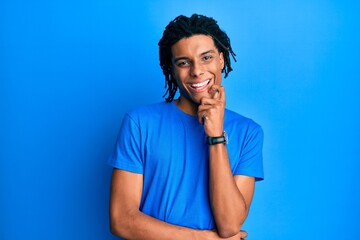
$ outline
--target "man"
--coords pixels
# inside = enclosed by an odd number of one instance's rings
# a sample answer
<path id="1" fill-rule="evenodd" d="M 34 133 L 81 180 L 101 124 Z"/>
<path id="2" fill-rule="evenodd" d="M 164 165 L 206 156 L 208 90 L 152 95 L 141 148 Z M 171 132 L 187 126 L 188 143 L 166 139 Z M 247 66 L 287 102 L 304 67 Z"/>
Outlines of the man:
<path id="1" fill-rule="evenodd" d="M 142 107 L 126 114 L 123 119 L 114 153 L 110 159 L 110 164 L 114 167 L 112 179 L 110 209 L 110 221 L 112 233 L 126 239 L 233 239 L 246 238 L 247 233 L 240 230 L 248 214 L 254 191 L 255 181 L 263 179 L 262 153 L 263 133 L 261 127 L 253 121 L 225 108 L 225 91 L 222 82 L 222 72 L 226 76 L 231 70 L 229 54 L 234 57 L 228 37 L 219 27 L 214 19 L 195 14 L 190 17 L 180 16 L 175 19 L 167 26 L 159 43 L 160 63 L 166 79 L 168 96 L 165 102 Z M 173 101 L 178 88 L 181 96 Z"/>

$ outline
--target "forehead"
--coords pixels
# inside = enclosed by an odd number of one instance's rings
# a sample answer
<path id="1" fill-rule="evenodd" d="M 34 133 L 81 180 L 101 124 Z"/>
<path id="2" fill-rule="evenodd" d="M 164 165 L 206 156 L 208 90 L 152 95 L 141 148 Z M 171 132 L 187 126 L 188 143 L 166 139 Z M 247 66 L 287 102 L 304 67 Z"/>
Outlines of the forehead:
<path id="1" fill-rule="evenodd" d="M 217 52 L 217 49 L 211 36 L 200 34 L 196 35 L 194 35 L 190 37 L 184 38 L 183 38 L 176 43 L 171 47 L 173 57 L 185 56 L 188 57 L 201 55 L 201 54 L 210 50 L 213 50 Z"/>

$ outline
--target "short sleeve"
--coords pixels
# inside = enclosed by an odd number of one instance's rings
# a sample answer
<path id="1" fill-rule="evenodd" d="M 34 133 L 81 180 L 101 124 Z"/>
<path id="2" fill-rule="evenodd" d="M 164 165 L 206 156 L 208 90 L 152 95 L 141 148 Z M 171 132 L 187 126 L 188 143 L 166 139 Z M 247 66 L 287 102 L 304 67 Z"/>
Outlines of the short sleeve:
<path id="1" fill-rule="evenodd" d="M 118 135 L 115 147 L 113 152 L 109 159 L 108 163 L 112 166 L 119 169 L 136 173 L 143 174 L 143 159 L 141 153 L 140 146 L 141 146 L 140 142 L 141 138 L 140 129 L 138 125 L 131 117 L 129 114 L 126 114 L 123 119 Z"/>
<path id="2" fill-rule="evenodd" d="M 248 130 L 248 134 L 246 135 L 244 144 L 241 153 L 239 162 L 234 172 L 235 175 L 242 175 L 251 176 L 255 177 L 256 182 L 264 179 L 263 164 L 263 156 L 262 152 L 264 135 L 262 128 L 258 125 L 255 126 Z"/>

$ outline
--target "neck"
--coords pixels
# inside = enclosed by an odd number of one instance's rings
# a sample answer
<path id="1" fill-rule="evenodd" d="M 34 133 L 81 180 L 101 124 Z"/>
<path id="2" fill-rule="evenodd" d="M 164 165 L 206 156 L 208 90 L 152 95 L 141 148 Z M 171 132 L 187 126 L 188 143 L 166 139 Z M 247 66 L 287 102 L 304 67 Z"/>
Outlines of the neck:
<path id="1" fill-rule="evenodd" d="M 198 111 L 198 104 L 195 103 L 185 98 L 180 96 L 177 100 L 174 101 L 178 108 L 184 112 L 190 115 L 196 116 Z"/>

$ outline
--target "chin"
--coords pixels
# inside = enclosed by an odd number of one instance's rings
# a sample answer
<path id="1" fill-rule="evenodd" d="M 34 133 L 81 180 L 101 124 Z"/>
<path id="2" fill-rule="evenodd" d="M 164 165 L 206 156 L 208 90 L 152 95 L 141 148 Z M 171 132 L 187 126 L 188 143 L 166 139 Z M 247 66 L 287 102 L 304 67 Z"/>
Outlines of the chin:
<path id="1" fill-rule="evenodd" d="M 200 102 L 203 97 L 207 97 L 209 98 L 211 97 L 210 93 L 206 92 L 209 90 L 203 92 L 195 94 L 190 94 L 187 92 L 180 92 L 181 99 L 182 98 L 184 98 L 191 103 L 195 105 L 200 105 Z"/>
<path id="2" fill-rule="evenodd" d="M 197 98 L 190 98 L 190 101 L 197 105 L 200 105 L 200 102 L 203 97 L 207 97 L 207 98 L 211 97 L 209 94 L 205 93 L 200 96 L 195 97 Z"/>

